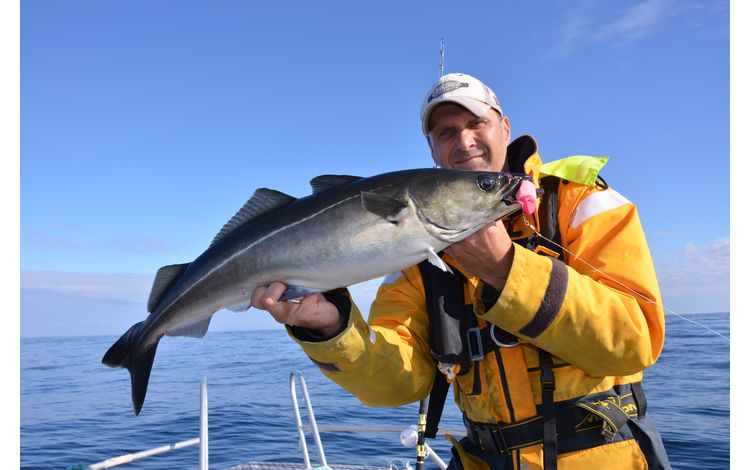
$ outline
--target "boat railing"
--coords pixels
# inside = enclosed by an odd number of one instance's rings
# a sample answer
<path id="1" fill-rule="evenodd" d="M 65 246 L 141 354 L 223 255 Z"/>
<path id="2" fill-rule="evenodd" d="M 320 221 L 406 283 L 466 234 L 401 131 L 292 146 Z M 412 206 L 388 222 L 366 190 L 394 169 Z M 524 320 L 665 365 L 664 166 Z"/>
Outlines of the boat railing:
<path id="1" fill-rule="evenodd" d="M 381 426 L 377 427 L 369 426 L 364 431 L 361 426 L 327 425 L 317 424 L 304 377 L 298 370 L 290 373 L 290 392 L 294 406 L 294 411 L 301 449 L 303 454 L 305 469 L 309 470 L 313 468 L 310 461 L 306 437 L 306 431 L 311 432 L 318 451 L 320 462 L 320 468 L 326 468 L 328 465 L 319 432 L 346 433 L 360 433 L 364 432 L 373 433 L 400 433 L 401 443 L 406 447 L 415 448 L 417 444 L 417 426 L 411 426 L 407 428 L 392 426 Z M 305 426 L 302 422 L 299 403 L 297 397 L 297 380 L 301 389 L 310 424 Z M 442 470 L 446 469 L 447 465 L 429 445 L 424 443 L 428 455 Z M 465 429 L 439 429 L 437 434 L 465 435 Z"/>
<path id="2" fill-rule="evenodd" d="M 293 403 L 298 437 L 303 456 L 305 469 L 313 469 L 310 459 L 306 436 L 307 431 L 312 434 L 319 456 L 320 464 L 317 468 L 329 468 L 322 442 L 320 432 L 341 433 L 400 433 L 400 438 L 403 445 L 410 448 L 415 448 L 417 441 L 417 433 L 416 426 L 411 426 L 407 428 L 392 426 L 368 427 L 364 429 L 360 426 L 330 425 L 317 425 L 312 404 L 304 377 L 300 372 L 294 371 L 290 375 L 290 392 Z M 192 446 L 199 445 L 199 470 L 208 470 L 208 404 L 207 381 L 205 377 L 201 383 L 200 400 L 200 414 L 199 437 L 138 452 L 111 458 L 86 466 L 86 470 L 99 470 L 111 468 L 168 452 Z M 427 455 L 443 470 L 447 468 L 446 464 L 434 451 L 429 445 L 425 444 Z M 297 392 L 297 382 L 300 388 L 307 413 L 308 424 L 303 424 Z M 465 430 L 439 429 L 438 434 L 451 434 L 459 436 L 465 434 Z"/>
<path id="3" fill-rule="evenodd" d="M 87 466 L 85 470 L 97 470 L 106 469 L 132 462 L 145 458 L 196 445 L 199 445 L 199 470 L 208 470 L 208 413 L 207 380 L 204 378 L 201 384 L 200 399 L 200 422 L 199 437 L 134 453 L 123 455 L 92 464 Z"/>

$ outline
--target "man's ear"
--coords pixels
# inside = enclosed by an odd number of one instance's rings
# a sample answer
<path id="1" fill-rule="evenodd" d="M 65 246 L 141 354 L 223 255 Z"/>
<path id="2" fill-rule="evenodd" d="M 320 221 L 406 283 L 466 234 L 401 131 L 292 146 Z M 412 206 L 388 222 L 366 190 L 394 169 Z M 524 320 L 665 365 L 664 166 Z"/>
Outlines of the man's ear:
<path id="1" fill-rule="evenodd" d="M 502 127 L 505 132 L 507 141 L 509 144 L 511 141 L 511 131 L 510 124 L 508 116 L 503 116 L 502 119 Z"/>

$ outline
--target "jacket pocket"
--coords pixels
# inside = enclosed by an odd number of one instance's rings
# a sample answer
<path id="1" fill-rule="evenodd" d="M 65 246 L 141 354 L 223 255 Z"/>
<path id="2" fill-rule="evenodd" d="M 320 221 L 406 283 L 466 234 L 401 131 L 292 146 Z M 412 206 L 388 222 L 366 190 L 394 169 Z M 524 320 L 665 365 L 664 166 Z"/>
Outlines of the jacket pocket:
<path id="1" fill-rule="evenodd" d="M 640 448 L 635 440 L 630 439 L 623 441 L 604 445 L 560 455 L 558 457 L 558 470 L 581 470 L 586 469 L 599 470 L 603 469 L 614 470 L 648 469 L 646 460 Z"/>

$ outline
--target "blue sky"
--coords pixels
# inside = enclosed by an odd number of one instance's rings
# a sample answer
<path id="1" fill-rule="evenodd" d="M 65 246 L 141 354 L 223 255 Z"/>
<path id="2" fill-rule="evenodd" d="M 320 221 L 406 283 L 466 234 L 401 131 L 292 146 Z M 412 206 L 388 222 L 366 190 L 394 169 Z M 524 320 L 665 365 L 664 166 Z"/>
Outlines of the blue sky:
<path id="1" fill-rule="evenodd" d="M 257 187 L 271 187 L 299 197 L 310 193 L 308 181 L 321 173 L 368 175 L 432 164 L 419 121 L 420 102 L 438 75 L 440 38 L 446 40 L 446 71 L 472 73 L 494 89 L 511 121 L 512 135 L 533 134 L 546 161 L 577 154 L 610 156 L 603 173 L 609 184 L 637 204 L 657 268 L 666 306 L 679 313 L 729 311 L 729 1 L 550 1 L 541 12 L 535 2 L 396 2 L 161 2 L 35 1 L 21 3 L 20 38 L 21 127 L 20 158 L 21 336 L 117 334 L 146 315 L 145 305 L 153 275 L 160 266 L 194 260 Z M 212 325 L 214 329 L 274 327 L 266 315 L 253 310 L 240 314 L 221 312 Z M 356 289 L 365 303 L 377 285 L 369 283 Z"/>

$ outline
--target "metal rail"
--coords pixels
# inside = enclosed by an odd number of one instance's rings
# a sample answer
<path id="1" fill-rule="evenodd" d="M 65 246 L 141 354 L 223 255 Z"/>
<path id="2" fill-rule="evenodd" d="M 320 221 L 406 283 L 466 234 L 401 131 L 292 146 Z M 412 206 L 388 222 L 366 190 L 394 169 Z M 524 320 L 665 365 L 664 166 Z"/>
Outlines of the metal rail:
<path id="1" fill-rule="evenodd" d="M 303 455 L 305 468 L 309 470 L 313 468 L 310 461 L 305 433 L 309 431 L 312 433 L 320 459 L 321 467 L 328 466 L 319 432 L 362 433 L 401 433 L 401 443 L 407 447 L 414 447 L 416 443 L 416 432 L 413 426 L 405 430 L 401 427 L 389 426 L 363 428 L 352 426 L 326 425 L 318 426 L 315 417 L 307 387 L 303 375 L 295 370 L 290 375 L 290 391 L 293 404 L 300 445 Z M 92 464 L 87 466 L 85 470 L 102 470 L 129 463 L 145 458 L 188 447 L 199 444 L 199 470 L 208 470 L 208 404 L 207 381 L 205 377 L 201 383 L 200 404 L 200 432 L 199 437 L 134 453 L 123 455 Z M 298 379 L 308 415 L 309 425 L 303 425 L 301 416 L 296 385 Z M 441 469 L 445 469 L 446 465 L 434 451 L 425 444 L 429 457 L 438 464 Z M 438 434 L 452 434 L 458 436 L 465 435 L 465 429 L 439 429 Z"/>
<path id="2" fill-rule="evenodd" d="M 293 403 L 296 422 L 300 444 L 306 469 L 312 469 L 309 456 L 305 434 L 305 428 L 302 423 L 296 391 L 296 381 L 299 377 L 300 384 L 308 415 L 312 432 L 318 451 L 322 467 L 328 466 L 311 403 L 305 381 L 304 376 L 297 371 L 292 371 L 290 375 L 290 391 Z"/>
<path id="3" fill-rule="evenodd" d="M 86 470 L 97 470 L 106 469 L 132 462 L 148 457 L 195 445 L 199 445 L 199 470 L 208 470 L 208 418 L 207 387 L 207 380 L 204 378 L 201 384 L 200 409 L 200 437 L 162 446 L 147 450 L 115 457 L 86 466 Z"/>
<path id="4" fill-rule="evenodd" d="M 373 427 L 362 428 L 362 427 L 334 425 L 317 425 L 304 377 L 299 371 L 293 371 L 290 375 L 290 391 L 293 403 L 300 446 L 303 454 L 305 469 L 309 470 L 313 468 L 310 461 L 305 432 L 310 430 L 316 444 L 320 458 L 322 467 L 327 467 L 327 463 L 319 432 L 356 433 L 400 433 L 402 444 L 406 447 L 415 448 L 417 434 L 414 426 L 407 428 L 391 426 Z M 296 384 L 298 378 L 299 380 L 310 424 L 303 425 L 297 395 Z M 445 470 L 447 465 L 430 446 L 425 443 L 427 454 L 441 469 Z M 438 435 L 451 434 L 457 436 L 462 436 L 466 434 L 465 429 L 438 429 Z"/>

